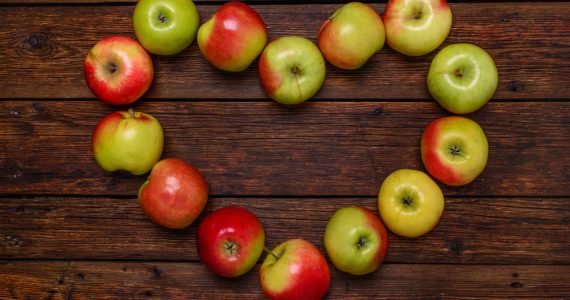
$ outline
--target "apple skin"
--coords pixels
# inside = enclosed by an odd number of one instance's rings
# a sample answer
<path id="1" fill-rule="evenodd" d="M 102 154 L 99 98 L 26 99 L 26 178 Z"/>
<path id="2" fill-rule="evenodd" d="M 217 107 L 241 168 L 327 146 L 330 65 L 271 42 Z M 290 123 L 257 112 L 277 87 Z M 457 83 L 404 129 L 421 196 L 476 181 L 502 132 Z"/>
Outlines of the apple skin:
<path id="1" fill-rule="evenodd" d="M 99 121 L 92 135 L 92 141 L 93 151 L 95 159 L 101 168 L 107 171 L 112 172 L 118 170 L 130 171 L 133 175 L 139 175 L 147 173 L 160 158 L 163 150 L 164 137 L 162 128 L 157 119 L 150 115 L 130 109 L 129 111 L 118 111 L 109 114 Z"/>
<path id="2" fill-rule="evenodd" d="M 133 22 L 135 34 L 143 47 L 153 54 L 162 55 L 172 55 L 180 52 L 189 46 L 195 38 L 200 24 L 199 12 L 192 0 L 139 0 L 135 7 L 133 14 Z"/>
<path id="3" fill-rule="evenodd" d="M 296 299 L 300 300 L 321 299 L 327 292 L 330 285 L 330 270 L 326 260 L 316 247 L 308 241 L 301 239 L 293 239 L 282 243 L 271 252 L 279 257 L 279 260 L 270 253 L 262 264 L 260 270 L 260 283 L 265 294 L 270 299 Z"/>
<path id="4" fill-rule="evenodd" d="M 308 39 L 295 36 L 285 36 L 277 39 L 269 43 L 262 53 L 259 62 L 259 75 L 262 86 L 266 94 L 273 99 L 278 102 L 285 105 L 294 105 L 299 104 L 307 100 L 316 94 L 323 84 L 325 80 L 326 69 L 324 59 L 318 47 Z"/>
<path id="5" fill-rule="evenodd" d="M 343 207 L 334 213 L 327 224 L 324 236 L 324 244 L 328 255 L 335 267 L 342 271 L 355 275 L 361 275 L 370 273 L 376 270 L 381 264 L 387 252 L 389 243 L 387 233 L 385 227 L 374 213 L 363 207 L 353 207 Z"/>
<path id="6" fill-rule="evenodd" d="M 238 206 L 229 206 L 216 210 L 205 217 L 198 227 L 197 238 L 197 249 L 200 260 L 215 274 L 225 277 L 237 277 L 251 270 L 259 259 L 263 251 L 265 240 L 265 234 L 262 225 L 255 215 L 248 210 Z"/>
<path id="7" fill-rule="evenodd" d="M 167 228 L 174 229 L 181 229 L 190 225 L 199 215 L 207 203 L 208 195 L 208 186 L 201 173 L 189 163 L 179 159 L 168 158 L 160 161 L 153 167 L 148 180 L 143 183 L 139 189 L 138 196 L 139 204 L 147 216 L 156 223 Z"/>
<path id="8" fill-rule="evenodd" d="M 447 37 L 451 29 L 452 21 L 452 15 L 451 10 L 445 0 L 389 0 L 384 14 L 384 23 L 386 31 L 387 43 L 393 49 L 405 55 L 412 56 L 419 56 L 427 54 L 436 49 Z"/>
<path id="9" fill-rule="evenodd" d="M 426 168 L 431 175 L 443 183 L 453 186 L 458 186 L 465 185 L 471 182 L 481 174 L 487 164 L 488 156 L 488 142 L 484 132 L 480 126 L 474 121 L 460 116 L 450 116 L 437 119 L 431 122 L 424 131 L 421 141 L 421 150 L 422 160 Z"/>
<path id="10" fill-rule="evenodd" d="M 149 88 L 152 82 L 154 74 L 153 65 L 150 55 L 146 51 L 139 43 L 130 37 L 122 36 L 109 36 L 99 41 L 89 52 L 84 62 L 84 72 L 86 83 L 95 96 L 105 103 L 115 105 L 123 105 L 132 103 L 141 97 Z"/>
<path id="11" fill-rule="evenodd" d="M 358 2 L 351 2 L 341 7 L 326 21 L 322 24 L 318 33 L 318 45 L 322 53 L 328 62 L 337 67 L 342 69 L 353 70 L 362 67 L 369 59 L 372 56 L 382 48 L 385 42 L 385 30 L 382 20 L 373 8 L 365 4 Z"/>
<path id="12" fill-rule="evenodd" d="M 417 170 L 402 169 L 394 172 L 387 177 L 383 182 L 380 189 L 378 199 L 378 205 L 381 217 L 384 223 L 393 233 L 407 237 L 418 237 L 425 234 L 434 228 L 438 222 L 444 210 L 444 197 L 438 185 L 425 173 Z"/>
<path id="13" fill-rule="evenodd" d="M 483 49 L 475 45 L 462 43 L 449 45 L 438 52 L 432 61 L 428 74 L 427 81 L 428 89 L 430 93 L 439 104 L 449 111 L 456 114 L 465 114 L 473 112 L 479 109 L 487 103 L 493 97 L 498 85 L 498 74 L 495 62 L 491 56 Z"/>
<path id="14" fill-rule="evenodd" d="M 197 40 L 200 51 L 209 63 L 218 68 L 225 71 L 236 72 L 243 71 L 257 58 L 264 48 L 268 40 L 268 34 L 266 26 L 260 16 L 249 6 L 241 2 L 228 2 L 217 11 L 214 16 L 204 23 L 198 30 Z"/>

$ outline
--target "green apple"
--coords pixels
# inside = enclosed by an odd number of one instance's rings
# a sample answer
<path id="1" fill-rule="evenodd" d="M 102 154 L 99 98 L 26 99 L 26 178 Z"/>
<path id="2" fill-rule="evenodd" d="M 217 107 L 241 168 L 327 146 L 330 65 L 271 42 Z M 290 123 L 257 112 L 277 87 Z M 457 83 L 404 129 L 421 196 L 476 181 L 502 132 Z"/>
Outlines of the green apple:
<path id="1" fill-rule="evenodd" d="M 493 58 L 485 51 L 481 48 L 475 45 L 462 43 L 449 45 L 442 49 L 433 59 L 428 73 L 427 82 L 428 88 L 430 93 L 439 104 L 452 113 L 463 114 L 474 112 L 486 104 L 491 98 L 495 92 L 498 85 L 498 72 Z"/>
<path id="2" fill-rule="evenodd" d="M 467 184 L 473 181 L 484 169 L 486 165 L 488 157 L 488 143 L 484 131 L 476 122 L 466 118 L 458 116 L 451 116 L 437 119 L 431 122 L 424 131 L 421 141 L 421 148 L 422 160 L 426 168 L 431 175 L 443 183 L 454 186 L 458 186 Z"/>
<path id="3" fill-rule="evenodd" d="M 318 33 L 318 45 L 327 61 L 339 68 L 351 70 L 360 68 L 377 52 L 382 48 L 385 42 L 385 30 L 381 19 L 374 9 L 367 5 L 359 2 L 351 2 L 336 10 L 330 18 L 322 24 Z"/>
<path id="4" fill-rule="evenodd" d="M 128 171 L 135 175 L 147 174 L 158 161 L 162 153 L 164 140 L 162 127 L 156 118 L 150 115 L 130 109 L 129 111 L 118 111 L 109 114 L 99 121 L 92 136 L 92 143 L 95 159 L 101 168 L 110 172 L 118 170 L 123 170 Z"/>
<path id="5" fill-rule="evenodd" d="M 452 15 L 451 10 L 445 0 L 389 0 L 384 14 L 384 23 L 386 31 L 387 42 L 391 48 L 403 54 L 411 56 L 418 56 L 428 54 L 437 48 L 447 37 L 451 29 L 452 21 Z"/>
<path id="6" fill-rule="evenodd" d="M 375 271 L 383 261 L 388 249 L 388 237 L 385 227 L 374 213 L 363 207 L 345 207 L 336 211 L 329 220 L 326 227 L 324 237 L 324 244 L 328 255 L 335 267 L 342 271 L 356 275 L 362 275 Z"/>
<path id="7" fill-rule="evenodd" d="M 434 228 L 438 222 L 444 209 L 444 197 L 438 185 L 426 174 L 418 170 L 402 169 L 394 172 L 387 177 L 383 182 L 380 189 L 378 199 L 378 205 L 381 217 L 384 223 L 393 233 L 407 237 L 418 237 L 425 234 Z"/>
<path id="8" fill-rule="evenodd" d="M 133 21 L 135 34 L 143 47 L 153 54 L 164 55 L 173 55 L 183 50 L 189 46 L 195 38 L 199 27 L 200 20 L 198 11 L 194 3 L 190 0 L 139 0 L 133 12 Z"/>
<path id="9" fill-rule="evenodd" d="M 293 105 L 302 103 L 315 95 L 324 83 L 326 70 L 324 59 L 318 47 L 308 39 L 295 36 L 288 36 L 279 38 L 269 43 L 261 55 L 259 63 L 259 75 L 262 86 L 267 95 L 279 103 L 286 105 Z"/>

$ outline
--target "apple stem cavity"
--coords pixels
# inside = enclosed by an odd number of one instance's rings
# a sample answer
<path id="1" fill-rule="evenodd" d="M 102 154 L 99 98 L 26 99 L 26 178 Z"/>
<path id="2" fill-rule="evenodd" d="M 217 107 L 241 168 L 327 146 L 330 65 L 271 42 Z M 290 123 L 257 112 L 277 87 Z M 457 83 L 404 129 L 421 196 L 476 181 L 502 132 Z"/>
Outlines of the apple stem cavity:
<path id="1" fill-rule="evenodd" d="M 280 257 L 274 253 L 265 246 L 264 245 L 263 249 L 266 253 L 272 256 L 277 260 L 279 260 Z"/>
<path id="2" fill-rule="evenodd" d="M 412 206 L 414 202 L 412 198 L 406 195 L 402 199 L 402 204 L 408 207 Z"/>
<path id="3" fill-rule="evenodd" d="M 456 145 L 452 145 L 449 150 L 450 154 L 452 154 L 454 156 L 460 155 L 461 149 Z"/>
<path id="4" fill-rule="evenodd" d="M 463 73 L 461 69 L 456 69 L 455 72 L 455 76 L 461 78 L 463 77 Z"/>
<path id="5" fill-rule="evenodd" d="M 230 241 L 226 241 L 225 240 L 224 245 L 226 252 L 227 253 L 231 255 L 236 255 L 238 251 L 238 245 L 234 242 Z"/>
<path id="6" fill-rule="evenodd" d="M 363 236 L 362 236 L 357 243 L 357 247 L 360 249 L 364 247 L 364 245 L 365 247 L 368 241 L 367 237 Z"/>

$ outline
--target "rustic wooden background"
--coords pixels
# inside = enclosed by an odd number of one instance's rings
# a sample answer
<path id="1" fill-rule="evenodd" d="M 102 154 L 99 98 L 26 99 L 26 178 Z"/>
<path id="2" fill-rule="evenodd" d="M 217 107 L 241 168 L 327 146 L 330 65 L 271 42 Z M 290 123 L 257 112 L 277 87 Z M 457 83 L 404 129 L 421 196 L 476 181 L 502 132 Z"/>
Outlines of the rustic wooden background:
<path id="1" fill-rule="evenodd" d="M 83 61 L 88 51 L 99 39 L 112 34 L 133 35 L 131 17 L 135 1 L 95 0 L 1 0 L 0 5 L 0 289 L 0 299 L 108 299 L 263 298 L 258 281 L 258 267 L 239 279 L 229 280 L 214 276 L 199 262 L 195 248 L 196 223 L 182 232 L 165 230 L 148 221 L 136 202 L 136 190 L 145 179 L 124 173 L 108 174 L 97 167 L 91 151 L 90 136 L 98 120 L 116 108 L 96 101 L 83 80 Z M 496 60 L 500 76 L 499 88 L 490 104 L 468 116 L 483 126 L 490 144 L 490 161 L 484 173 L 469 186 L 454 188 L 442 186 L 447 206 L 439 226 L 425 237 L 410 240 L 390 234 L 390 250 L 382 267 L 374 274 L 356 278 L 333 269 L 329 299 L 494 297 L 499 298 L 570 298 L 570 2 L 473 2 L 451 3 L 454 19 L 452 31 L 445 43 L 470 42 L 485 48 Z M 449 115 L 428 96 L 425 80 L 432 54 L 417 58 L 403 57 L 386 46 L 361 71 L 345 72 L 328 65 L 326 84 L 315 98 L 296 110 L 280 107 L 266 97 L 260 87 L 255 64 L 243 73 L 229 74 L 216 70 L 205 62 L 195 44 L 174 57 L 154 57 L 156 76 L 150 92 L 133 106 L 138 110 L 153 114 L 163 125 L 166 137 L 165 157 L 183 158 L 199 168 L 211 186 L 211 197 L 203 215 L 219 207 L 234 204 L 246 206 L 262 220 L 270 249 L 286 239 L 302 237 L 322 248 L 322 237 L 328 217 L 338 208 L 349 205 L 362 205 L 376 211 L 376 197 L 380 183 L 392 171 L 402 168 L 422 169 L 418 145 L 423 128 L 434 118 Z M 266 22 L 272 39 L 284 35 L 299 35 L 315 40 L 318 27 L 342 2 L 250 1 Z M 223 3 L 214 1 L 197 1 L 203 22 Z M 381 13 L 386 3 L 371 4 Z"/>

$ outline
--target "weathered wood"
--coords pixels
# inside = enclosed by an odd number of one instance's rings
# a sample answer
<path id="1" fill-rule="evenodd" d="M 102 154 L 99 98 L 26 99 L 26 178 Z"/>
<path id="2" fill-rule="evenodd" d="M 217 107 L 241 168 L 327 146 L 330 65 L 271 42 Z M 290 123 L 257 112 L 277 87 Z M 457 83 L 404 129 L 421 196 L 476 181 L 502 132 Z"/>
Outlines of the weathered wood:
<path id="1" fill-rule="evenodd" d="M 422 168 L 419 143 L 423 129 L 430 121 L 447 114 L 435 102 L 388 102 L 384 103 L 362 102 L 312 102 L 298 109 L 282 108 L 271 102 L 142 102 L 136 108 L 153 115 L 162 123 L 166 136 L 164 157 L 177 157 L 191 162 L 203 172 L 213 195 L 376 195 L 383 178 L 399 168 Z M 100 118 L 115 108 L 94 101 L 2 101 L 0 105 L 0 141 L 0 194 L 134 195 L 144 178 L 124 173 L 107 173 L 99 168 L 92 157 L 90 134 Z M 485 129 L 490 145 L 490 156 L 487 168 L 476 181 L 464 187 L 443 187 L 445 195 L 512 196 L 570 196 L 570 158 L 567 154 L 570 144 L 570 104 L 566 102 L 528 102 L 522 103 L 493 102 L 470 116 Z"/>
<path id="2" fill-rule="evenodd" d="M 99 40 L 107 35 L 122 34 L 133 36 L 131 16 L 133 5 L 120 6 L 78 6 L 0 7 L 3 25 L 0 29 L 0 54 L 3 66 L 0 70 L 0 98 L 93 98 L 84 81 L 82 70 L 83 61 L 90 48 Z M 462 42 L 474 43 L 486 49 L 496 59 L 501 79 L 495 99 L 570 99 L 570 38 L 570 3 L 452 3 L 454 25 L 446 44 Z M 416 58 L 400 55 L 386 47 L 361 70 L 350 72 L 341 71 L 329 66 L 325 86 L 315 98 L 324 99 L 430 99 L 424 81 L 433 54 Z M 154 57 L 156 77 L 147 98 L 266 99 L 259 85 L 256 64 L 244 73 L 232 74 L 216 70 L 204 61 L 195 42 L 190 48 L 173 57 Z M 267 23 L 272 39 L 285 35 L 299 35 L 315 40 L 319 26 L 340 4 L 299 4 L 295 5 L 253 5 Z M 202 21 L 206 20 L 217 9 L 219 5 L 199 5 Z M 384 4 L 373 4 L 379 12 L 384 8 Z"/>
<path id="3" fill-rule="evenodd" d="M 239 278 L 233 279 L 226 279 L 214 276 L 199 263 L 178 263 L 152 262 L 144 263 L 122 262 L 8 262 L 0 267 L 0 277 L 5 278 L 0 286 L 0 298 L 5 299 L 216 299 L 264 299 L 258 280 L 258 265 L 254 270 Z M 424 265 L 386 264 L 373 274 L 361 277 L 351 276 L 332 269 L 328 299 L 347 299 L 454 298 L 546 298 L 551 297 L 562 298 L 567 297 L 570 292 L 570 266 L 548 266 Z"/>
<path id="4" fill-rule="evenodd" d="M 295 238 L 304 238 L 314 243 L 323 251 L 322 239 L 327 221 L 336 209 L 349 205 L 364 206 L 377 212 L 377 198 L 211 198 L 204 212 L 194 224 L 187 229 L 179 231 L 166 230 L 151 222 L 143 213 L 135 199 L 85 198 L 0 198 L 0 242 L 0 259 L 111 259 L 198 260 L 195 243 L 196 229 L 201 219 L 215 209 L 229 205 L 238 205 L 246 207 L 256 214 L 264 226 L 267 238 L 267 246 L 271 248 L 288 239 Z M 570 210 L 568 206 L 569 198 L 483 198 L 447 198 L 444 215 L 437 227 L 424 237 L 417 239 L 407 239 L 391 234 L 387 262 L 406 263 L 570 264 Z"/>

